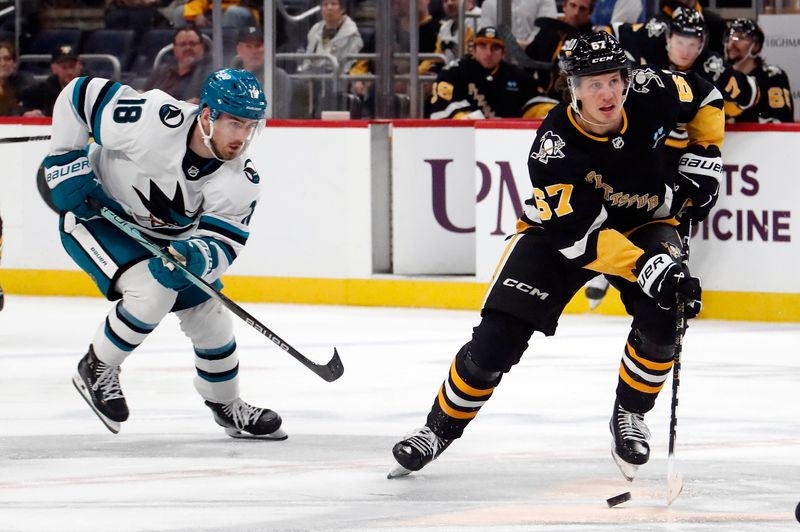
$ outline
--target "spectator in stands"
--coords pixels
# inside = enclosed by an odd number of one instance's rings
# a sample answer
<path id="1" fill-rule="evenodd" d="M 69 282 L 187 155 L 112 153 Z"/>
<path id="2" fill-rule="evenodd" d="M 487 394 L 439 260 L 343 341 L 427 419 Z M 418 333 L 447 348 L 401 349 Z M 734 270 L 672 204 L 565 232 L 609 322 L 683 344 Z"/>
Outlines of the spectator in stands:
<path id="1" fill-rule="evenodd" d="M 442 4 L 444 16 L 440 24 L 436 42 L 435 53 L 442 54 L 447 58 L 446 62 L 448 63 L 459 58 L 458 45 L 460 33 L 458 25 L 460 0 L 443 0 Z M 472 26 L 467 23 L 464 40 L 464 54 L 469 55 L 472 50 L 472 42 L 474 38 L 474 30 Z M 439 71 L 444 65 L 440 62 L 433 62 L 427 61 L 422 64 L 420 68 L 420 72 Z M 465 7 L 468 12 L 474 9 L 474 0 L 466 0 Z"/>
<path id="2" fill-rule="evenodd" d="M 258 25 L 260 20 L 257 6 L 264 4 L 255 0 L 222 0 L 222 6 L 223 16 L 222 27 L 233 27 L 238 28 Z M 184 17 L 187 22 L 201 28 L 211 26 L 212 0 L 189 0 L 184 7 Z"/>
<path id="3" fill-rule="evenodd" d="M 431 99 L 431 119 L 468 119 L 529 117 L 528 112 L 533 104 L 536 93 L 532 78 L 523 70 L 513 64 L 503 61 L 505 43 L 499 36 L 495 27 L 484 27 L 476 34 L 472 56 L 467 56 L 446 66 L 439 74 L 433 88 L 433 95 Z"/>
<path id="4" fill-rule="evenodd" d="M 76 49 L 70 45 L 57 46 L 51 57 L 51 69 L 52 75 L 40 82 L 29 86 L 24 92 L 21 99 L 24 110 L 23 116 L 30 117 L 52 116 L 53 109 L 56 99 L 64 87 L 73 79 L 82 74 L 83 64 Z"/>
<path id="5" fill-rule="evenodd" d="M 511 11 L 511 31 L 520 45 L 524 48 L 532 41 L 539 29 L 535 24 L 535 20 L 540 17 L 557 18 L 558 14 L 555 0 L 512 0 Z M 479 29 L 489 26 L 497 27 L 497 0 L 485 0 L 481 7 L 481 14 L 478 24 Z"/>
<path id="6" fill-rule="evenodd" d="M 592 19 L 594 0 L 565 0 L 563 6 L 564 14 L 557 19 L 546 17 L 541 17 L 536 20 L 536 24 L 541 28 L 524 52 L 533 60 L 551 64 L 549 69 L 533 70 L 533 77 L 540 97 L 530 114 L 536 118 L 543 118 L 561 99 L 562 95 L 560 90 L 555 87 L 559 71 L 557 63 L 558 55 L 566 40 L 582 34 L 592 32 Z"/>
<path id="7" fill-rule="evenodd" d="M 159 11 L 159 9 L 167 6 L 172 0 L 110 0 L 105 16 L 105 26 L 110 29 L 132 29 L 143 30 L 169 23 Z"/>
<path id="8" fill-rule="evenodd" d="M 307 35 L 306 53 L 312 53 L 317 54 L 326 53 L 335 57 L 341 66 L 343 71 L 348 71 L 355 61 L 346 59 L 347 55 L 357 53 L 363 48 L 363 41 L 356 24 L 345 12 L 344 0 L 320 0 L 322 20 L 313 25 Z M 306 71 L 329 71 L 329 63 L 323 60 L 307 60 L 302 69 Z"/>
<path id="9" fill-rule="evenodd" d="M 265 50 L 264 36 L 261 29 L 254 26 L 241 28 L 238 34 L 236 48 L 236 57 L 234 61 L 234 68 L 247 70 L 255 75 L 264 88 L 266 87 L 264 76 Z M 270 103 L 273 118 L 289 118 L 291 113 L 292 84 L 291 79 L 285 70 L 275 67 L 273 93 L 273 97 Z"/>
<path id="10" fill-rule="evenodd" d="M 760 55 L 764 41 L 764 33 L 753 19 L 738 18 L 728 24 L 728 31 L 725 39 L 726 49 L 726 58 L 738 72 L 754 76 L 760 95 L 758 103 L 732 120 L 736 122 L 793 122 L 794 118 L 793 100 L 788 77 L 782 69 L 776 66 L 767 64 Z"/>
<path id="11" fill-rule="evenodd" d="M 594 26 L 607 26 L 613 23 L 639 23 L 645 21 L 645 12 L 643 6 L 642 0 L 597 0 L 596 4 L 592 12 L 591 23 Z"/>
<path id="12" fill-rule="evenodd" d="M 198 29 L 193 26 L 176 30 L 173 42 L 173 49 L 174 61 L 165 61 L 154 70 L 145 83 L 144 90 L 161 89 L 175 98 L 195 103 L 199 102 L 200 91 L 206 77 L 211 71 L 209 60 L 202 37 Z"/>
<path id="13" fill-rule="evenodd" d="M 17 57 L 14 45 L 8 41 L 0 41 L 0 116 L 20 116 L 23 112 L 21 98 L 27 88 L 36 82 L 30 75 L 18 72 L 16 61 Z"/>

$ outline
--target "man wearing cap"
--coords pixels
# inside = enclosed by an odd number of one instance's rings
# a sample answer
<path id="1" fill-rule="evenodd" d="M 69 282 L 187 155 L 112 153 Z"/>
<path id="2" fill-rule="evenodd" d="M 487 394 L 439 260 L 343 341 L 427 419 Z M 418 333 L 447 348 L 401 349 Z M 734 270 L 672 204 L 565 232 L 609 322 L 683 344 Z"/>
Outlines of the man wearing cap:
<path id="1" fill-rule="evenodd" d="M 160 89 L 177 99 L 198 103 L 201 88 L 206 77 L 210 70 L 210 59 L 206 53 L 206 49 L 200 31 L 195 27 L 186 27 L 177 30 L 173 39 L 173 47 L 174 61 L 164 61 L 155 69 L 151 73 L 144 85 L 144 90 Z"/>
<path id="2" fill-rule="evenodd" d="M 481 29 L 476 36 L 472 55 L 450 63 L 439 74 L 433 88 L 430 119 L 468 119 L 528 117 L 536 96 L 533 80 L 525 71 L 503 60 L 505 42 L 499 37 L 496 28 L 490 26 Z"/>
<path id="3" fill-rule="evenodd" d="M 63 88 L 73 79 L 81 75 L 83 64 L 75 47 L 68 45 L 60 45 L 53 51 L 51 59 L 51 69 L 52 75 L 44 80 L 29 87 L 21 97 L 22 106 L 25 110 L 24 116 L 52 116 L 53 109 L 56 99 Z"/>
<path id="4" fill-rule="evenodd" d="M 265 84 L 264 75 L 265 45 L 263 31 L 257 26 L 248 26 L 240 29 L 237 40 L 236 49 L 236 57 L 233 64 L 234 68 L 247 70 L 256 76 L 263 87 Z M 291 111 L 292 85 L 291 80 L 287 72 L 279 67 L 275 67 L 272 106 L 272 118 L 289 118 Z"/>

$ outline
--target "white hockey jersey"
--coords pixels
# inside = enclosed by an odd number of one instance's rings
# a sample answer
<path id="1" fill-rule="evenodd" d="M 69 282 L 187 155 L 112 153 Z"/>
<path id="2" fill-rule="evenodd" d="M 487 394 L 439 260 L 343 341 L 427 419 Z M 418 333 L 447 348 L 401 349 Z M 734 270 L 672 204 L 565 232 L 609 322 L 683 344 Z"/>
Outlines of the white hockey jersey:
<path id="1" fill-rule="evenodd" d="M 259 196 L 259 176 L 247 154 L 226 162 L 196 158 L 187 148 L 188 139 L 198 114 L 197 106 L 173 98 L 159 89 L 141 93 L 129 87 L 107 79 L 80 77 L 70 82 L 59 95 L 54 108 L 51 156 L 86 147 L 90 137 L 94 139 L 89 152 L 90 163 L 105 192 L 120 204 L 123 211 L 119 214 L 138 226 L 144 234 L 163 239 L 208 238 L 221 249 L 219 266 L 204 276 L 207 281 L 215 280 L 224 272 L 244 246 L 249 235 L 248 224 Z"/>

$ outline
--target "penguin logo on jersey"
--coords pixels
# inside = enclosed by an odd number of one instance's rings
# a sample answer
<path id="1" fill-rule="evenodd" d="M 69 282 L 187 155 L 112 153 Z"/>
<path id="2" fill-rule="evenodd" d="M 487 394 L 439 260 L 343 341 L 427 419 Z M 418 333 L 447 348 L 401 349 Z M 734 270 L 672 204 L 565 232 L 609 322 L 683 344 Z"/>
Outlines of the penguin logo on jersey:
<path id="1" fill-rule="evenodd" d="M 717 81 L 725 69 L 722 58 L 719 56 L 710 56 L 705 62 L 703 66 L 705 72 L 711 75 L 714 81 Z"/>
<path id="2" fill-rule="evenodd" d="M 244 167 L 244 172 L 248 180 L 257 185 L 260 181 L 260 178 L 251 159 L 246 159 Z"/>
<path id="3" fill-rule="evenodd" d="M 649 38 L 659 37 L 665 32 L 667 28 L 667 24 L 663 21 L 655 19 L 650 19 L 647 23 L 645 27 Z"/>
<path id="4" fill-rule="evenodd" d="M 565 156 L 562 150 L 566 143 L 560 137 L 551 131 L 547 131 L 542 137 L 539 146 L 538 152 L 531 154 L 531 158 L 539 161 L 543 164 L 546 164 L 550 158 L 564 158 Z"/>
<path id="5" fill-rule="evenodd" d="M 177 107 L 171 104 L 163 104 L 159 110 L 159 116 L 162 123 L 169 128 L 176 128 L 183 124 L 184 118 L 182 111 Z"/>
<path id="6" fill-rule="evenodd" d="M 650 88 L 648 86 L 653 80 L 661 88 L 665 88 L 662 80 L 650 67 L 645 69 L 635 69 L 632 76 L 631 89 L 634 91 L 639 93 L 646 94 L 650 92 Z"/>

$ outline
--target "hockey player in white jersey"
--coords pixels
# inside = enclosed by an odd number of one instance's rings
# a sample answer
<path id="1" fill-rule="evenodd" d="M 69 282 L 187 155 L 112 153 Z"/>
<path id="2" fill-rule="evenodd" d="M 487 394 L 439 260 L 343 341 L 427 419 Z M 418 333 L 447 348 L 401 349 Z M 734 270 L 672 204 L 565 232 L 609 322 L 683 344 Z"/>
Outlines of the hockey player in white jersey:
<path id="1" fill-rule="evenodd" d="M 196 372 L 195 387 L 213 414 L 213 418 L 232 437 L 286 439 L 278 413 L 253 406 L 239 399 L 237 348 L 230 315 L 216 299 L 212 299 L 195 287 L 177 270 L 170 267 L 94 212 L 85 201 L 90 197 L 111 208 L 182 260 L 188 269 L 219 288 L 219 278 L 239 254 L 249 237 L 248 225 L 259 196 L 259 176 L 245 150 L 263 126 L 267 102 L 257 78 L 244 70 L 222 69 L 210 74 L 202 88 L 199 106 L 176 100 L 158 89 L 142 93 L 108 79 L 77 77 L 62 90 L 54 109 L 51 151 L 44 164 L 54 204 L 61 210 L 60 229 L 63 246 L 79 266 L 90 275 L 107 299 L 117 302 L 100 325 L 72 380 L 75 386 L 107 428 L 116 434 L 130 413 L 119 381 L 120 365 L 170 311 L 175 313 L 194 348 Z"/>

